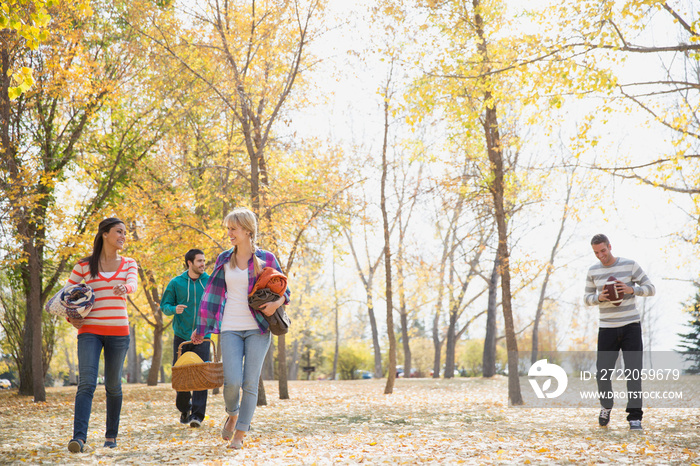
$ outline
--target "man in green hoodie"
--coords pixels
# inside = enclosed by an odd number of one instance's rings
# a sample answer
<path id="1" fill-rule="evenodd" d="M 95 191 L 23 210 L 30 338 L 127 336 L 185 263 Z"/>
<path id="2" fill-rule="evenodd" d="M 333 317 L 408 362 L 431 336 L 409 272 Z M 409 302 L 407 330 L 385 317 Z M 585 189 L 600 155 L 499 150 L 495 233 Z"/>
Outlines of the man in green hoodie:
<path id="1" fill-rule="evenodd" d="M 186 271 L 172 279 L 168 284 L 161 300 L 161 308 L 163 313 L 168 316 L 174 316 L 173 326 L 174 332 L 173 346 L 174 350 L 173 365 L 176 362 L 179 344 L 189 340 L 196 324 L 196 316 L 202 296 L 210 276 L 205 272 L 206 260 L 204 253 L 198 249 L 190 249 L 185 255 L 185 261 Z M 176 399 L 176 407 L 181 412 L 180 423 L 188 424 L 192 427 L 200 427 L 205 415 L 208 390 L 191 392 L 177 392 Z M 182 346 L 182 353 L 193 351 L 205 362 L 209 360 L 210 350 L 210 342 L 206 341 L 199 345 L 187 344 Z"/>

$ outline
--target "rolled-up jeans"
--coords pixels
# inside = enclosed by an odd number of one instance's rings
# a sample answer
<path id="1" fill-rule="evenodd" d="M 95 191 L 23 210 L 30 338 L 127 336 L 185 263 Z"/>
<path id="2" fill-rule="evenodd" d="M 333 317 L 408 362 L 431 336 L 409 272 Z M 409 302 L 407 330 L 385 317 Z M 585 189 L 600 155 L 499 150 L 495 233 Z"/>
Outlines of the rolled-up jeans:
<path id="1" fill-rule="evenodd" d="M 270 331 L 262 335 L 258 329 L 241 331 L 225 331 L 221 333 L 221 348 L 224 373 L 224 388 L 223 393 L 227 414 L 239 416 L 234 429 L 248 432 L 257 403 L 258 385 L 264 359 L 269 348 L 271 340 Z"/>
<path id="2" fill-rule="evenodd" d="M 79 383 L 75 399 L 75 406 L 73 439 L 87 440 L 87 435 L 94 392 L 96 388 L 100 357 L 104 349 L 104 372 L 106 396 L 106 425 L 105 438 L 117 438 L 122 404 L 122 392 L 121 385 L 122 369 L 129 345 L 130 336 L 108 336 L 89 333 L 78 334 Z"/>

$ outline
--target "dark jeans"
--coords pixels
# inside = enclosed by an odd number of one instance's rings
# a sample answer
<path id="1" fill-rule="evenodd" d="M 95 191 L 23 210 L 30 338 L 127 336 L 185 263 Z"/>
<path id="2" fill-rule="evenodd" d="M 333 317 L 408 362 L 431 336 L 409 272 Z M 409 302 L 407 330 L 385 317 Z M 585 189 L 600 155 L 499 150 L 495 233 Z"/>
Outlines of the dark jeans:
<path id="1" fill-rule="evenodd" d="M 617 328 L 599 328 L 597 350 L 597 382 L 598 390 L 601 395 L 600 400 L 602 407 L 612 409 L 614 401 L 612 387 L 612 380 L 627 379 L 627 420 L 641 420 L 643 415 L 642 404 L 642 392 L 641 373 L 643 358 L 643 343 L 640 323 L 633 323 Z M 621 349 L 624 362 L 624 370 L 614 370 Z"/>
<path id="2" fill-rule="evenodd" d="M 130 336 L 105 336 L 88 333 L 78 334 L 79 383 L 75 399 L 75 406 L 73 439 L 79 439 L 86 442 L 94 392 L 96 388 L 100 357 L 104 349 L 104 372 L 106 396 L 106 425 L 105 438 L 117 438 L 122 402 L 122 392 L 121 385 L 122 369 L 129 345 Z"/>
<path id="3" fill-rule="evenodd" d="M 191 417 L 195 417 L 202 422 L 205 417 L 206 407 L 208 392 L 206 389 L 201 391 L 187 392 L 177 392 L 176 399 L 176 407 L 182 413 L 189 413 L 191 408 Z M 210 342 L 206 341 L 199 345 L 189 344 L 182 345 L 182 354 L 188 351 L 193 351 L 205 362 L 209 361 L 210 353 Z M 174 334 L 173 346 L 174 350 L 173 359 L 173 365 L 177 359 L 178 348 L 181 343 L 188 340 L 183 339 Z"/>

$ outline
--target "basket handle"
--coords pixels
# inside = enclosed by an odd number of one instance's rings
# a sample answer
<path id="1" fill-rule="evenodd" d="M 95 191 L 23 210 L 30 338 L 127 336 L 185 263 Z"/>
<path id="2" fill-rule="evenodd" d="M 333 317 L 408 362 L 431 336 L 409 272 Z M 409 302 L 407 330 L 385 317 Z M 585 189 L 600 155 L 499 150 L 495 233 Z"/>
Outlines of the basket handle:
<path id="1" fill-rule="evenodd" d="M 212 340 L 209 338 L 204 338 L 203 341 L 208 341 L 212 344 L 210 344 L 210 348 L 214 355 L 214 361 L 212 362 L 218 363 L 219 361 L 219 356 L 216 351 L 216 345 L 214 345 Z M 190 343 L 192 343 L 192 340 L 182 342 L 178 347 L 177 358 L 178 359 L 181 357 L 183 344 L 184 345 Z"/>

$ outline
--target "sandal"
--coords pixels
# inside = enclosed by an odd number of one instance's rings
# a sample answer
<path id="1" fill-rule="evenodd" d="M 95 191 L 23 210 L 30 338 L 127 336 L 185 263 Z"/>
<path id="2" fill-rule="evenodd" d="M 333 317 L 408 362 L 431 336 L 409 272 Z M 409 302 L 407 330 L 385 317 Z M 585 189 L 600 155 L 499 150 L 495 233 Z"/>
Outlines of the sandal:
<path id="1" fill-rule="evenodd" d="M 68 450 L 73 453 L 77 453 L 85 451 L 84 450 L 84 441 L 83 441 L 79 439 L 73 439 L 69 442 L 68 446 Z"/>
<path id="2" fill-rule="evenodd" d="M 221 431 L 221 435 L 223 440 L 228 441 L 232 439 L 233 435 L 233 431 L 226 430 L 226 426 L 228 422 L 229 416 L 227 415 L 224 421 L 223 427 L 222 427 Z"/>
<path id="3" fill-rule="evenodd" d="M 242 449 L 243 445 L 243 444 L 242 440 L 236 440 L 235 438 L 233 439 L 232 439 L 230 443 L 227 447 L 227 448 L 231 449 L 235 449 L 237 450 Z"/>

